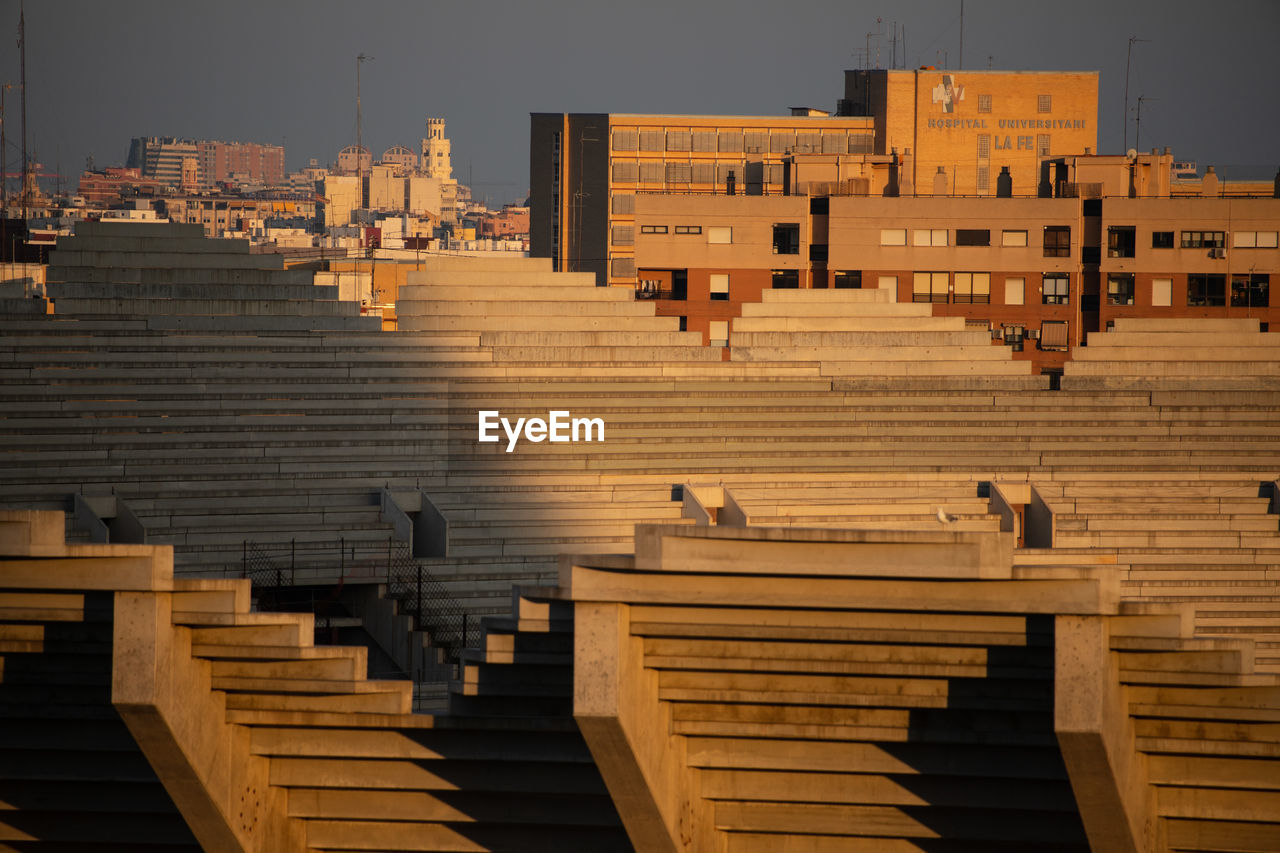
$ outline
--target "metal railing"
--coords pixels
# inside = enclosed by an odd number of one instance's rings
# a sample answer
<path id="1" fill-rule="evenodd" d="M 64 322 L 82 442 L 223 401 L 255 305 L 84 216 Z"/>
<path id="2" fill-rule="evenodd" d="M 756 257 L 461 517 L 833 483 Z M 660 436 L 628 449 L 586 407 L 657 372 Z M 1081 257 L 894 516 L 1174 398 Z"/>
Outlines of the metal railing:
<path id="1" fill-rule="evenodd" d="M 261 609 L 294 612 L 307 611 L 316 614 L 316 630 L 327 627 L 342 586 L 348 578 L 374 578 L 386 582 L 387 596 L 399 602 L 400 613 L 412 617 L 414 630 L 426 633 L 448 663 L 456 664 L 461 652 L 467 645 L 470 625 L 468 615 L 429 571 L 413 557 L 406 542 L 389 537 L 384 542 L 364 540 L 349 543 L 343 538 L 337 542 L 269 544 L 243 540 L 241 577 L 250 580 Z M 318 593 L 311 587 L 322 578 L 332 578 L 336 570 L 338 578 L 337 589 L 331 594 Z"/>

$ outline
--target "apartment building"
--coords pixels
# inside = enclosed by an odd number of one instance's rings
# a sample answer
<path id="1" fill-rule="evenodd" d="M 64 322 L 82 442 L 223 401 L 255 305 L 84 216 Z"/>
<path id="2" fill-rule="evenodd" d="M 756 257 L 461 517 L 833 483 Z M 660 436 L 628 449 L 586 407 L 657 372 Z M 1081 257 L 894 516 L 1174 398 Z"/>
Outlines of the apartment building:
<path id="1" fill-rule="evenodd" d="M 928 302 L 936 315 L 962 316 L 1041 371 L 1060 372 L 1072 349 L 1120 316 L 1249 317 L 1272 322 L 1269 284 L 1277 270 L 1280 194 L 1270 183 L 1221 184 L 1211 166 L 1195 181 L 1179 176 L 1170 150 L 1096 155 L 1097 74 L 1092 72 L 943 72 L 925 70 L 849 72 L 836 117 L 801 107 L 785 118 L 535 113 L 531 127 L 531 255 L 551 258 L 558 269 L 595 272 L 599 284 L 630 287 L 712 345 L 726 343 L 742 307 L 770 288 L 887 288 L 901 301 Z"/>
<path id="2" fill-rule="evenodd" d="M 778 288 L 889 288 L 896 300 L 931 303 L 935 315 L 962 316 L 1042 371 L 1057 372 L 1089 332 L 1105 330 L 1116 317 L 1252 317 L 1268 324 L 1280 319 L 1269 293 L 1272 278 L 1280 272 L 1280 197 L 1079 197 L 1082 187 L 1091 194 L 1097 187 L 1070 180 L 1060 186 L 1061 195 L 1045 197 L 950 198 L 814 195 L 763 197 L 640 195 L 635 204 L 636 298 L 654 300 L 659 314 L 682 317 L 684 329 L 701 331 L 709 345 L 726 342 L 743 303 L 760 301 L 763 290 Z M 1154 154 L 1138 158 L 1128 167 L 1111 164 L 1119 178 L 1172 157 Z M 1068 176 L 1081 172 L 1097 177 L 1095 157 L 1068 161 Z M 1159 181 L 1139 188 L 1160 190 Z"/>
<path id="3" fill-rule="evenodd" d="M 594 271 L 600 284 L 631 284 L 637 279 L 630 234 L 634 233 L 634 201 L 642 195 L 789 195 L 801 190 L 789 183 L 788 160 L 825 164 L 827 176 L 813 194 L 996 196 L 1001 170 L 1029 195 L 1035 195 L 1040 163 L 1045 157 L 1088 153 L 1096 147 L 1097 72 L 947 72 L 927 70 L 846 72 L 845 91 L 836 113 L 798 106 L 786 117 L 534 113 L 531 117 L 531 253 L 553 258 L 557 269 Z"/>

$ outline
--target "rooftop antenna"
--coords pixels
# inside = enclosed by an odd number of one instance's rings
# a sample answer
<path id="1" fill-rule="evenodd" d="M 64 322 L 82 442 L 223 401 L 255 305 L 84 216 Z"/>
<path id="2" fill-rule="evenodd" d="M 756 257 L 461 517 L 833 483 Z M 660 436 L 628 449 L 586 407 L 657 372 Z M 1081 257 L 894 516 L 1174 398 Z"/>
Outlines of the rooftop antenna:
<path id="1" fill-rule="evenodd" d="M 1132 49 L 1135 43 L 1150 41 L 1132 35 L 1128 40 L 1128 51 L 1126 63 L 1126 73 L 1124 103 L 1124 142 L 1123 149 L 1128 150 L 1127 139 L 1128 109 L 1129 79 L 1132 53 Z"/>
<path id="2" fill-rule="evenodd" d="M 25 57 L 25 18 L 24 3 L 20 1 L 20 15 L 18 45 L 20 50 L 20 76 L 21 113 L 22 155 L 22 181 L 20 193 L 22 204 L 22 216 L 24 223 L 28 216 L 28 190 L 29 170 L 26 146 L 27 137 L 26 116 Z"/>
<path id="3" fill-rule="evenodd" d="M 5 95 L 7 90 L 16 88 L 14 84 L 6 83 L 0 86 L 0 215 L 8 217 L 8 199 L 7 148 L 5 118 Z"/>
<path id="4" fill-rule="evenodd" d="M 892 24 L 893 29 L 891 39 L 891 63 L 890 68 L 897 68 L 897 39 L 898 25 L 895 20 Z"/>
<path id="5" fill-rule="evenodd" d="M 365 62 L 370 61 L 374 58 L 361 53 L 356 57 L 357 71 L 357 94 L 356 103 L 357 149 L 356 153 L 357 165 L 357 175 L 359 183 L 358 191 L 361 196 L 360 200 L 363 207 L 363 191 L 362 124 L 361 89 L 361 65 Z"/>
<path id="6" fill-rule="evenodd" d="M 1137 99 L 1136 122 L 1135 149 L 1141 151 L 1140 138 L 1140 129 L 1142 104 L 1146 101 L 1159 100 L 1157 99 L 1148 97 L 1144 95 L 1140 95 Z"/>
<path id="7" fill-rule="evenodd" d="M 878 17 L 876 19 L 877 26 L 876 37 L 876 67 L 878 70 L 881 66 L 880 58 L 881 38 L 883 34 L 882 22 L 882 18 Z"/>
<path id="8" fill-rule="evenodd" d="M 991 70 L 993 62 L 993 55 L 988 55 L 987 70 Z"/>

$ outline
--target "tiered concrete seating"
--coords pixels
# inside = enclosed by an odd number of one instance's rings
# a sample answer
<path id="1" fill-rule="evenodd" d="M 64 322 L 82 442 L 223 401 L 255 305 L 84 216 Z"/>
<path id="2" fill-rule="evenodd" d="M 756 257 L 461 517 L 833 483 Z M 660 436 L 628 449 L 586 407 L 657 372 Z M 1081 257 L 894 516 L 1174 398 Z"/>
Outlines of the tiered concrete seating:
<path id="1" fill-rule="evenodd" d="M 429 324 L 444 317 L 456 328 L 383 333 L 315 332 L 244 325 L 231 317 L 142 315 L 0 318 L 0 462 L 0 505 L 61 509 L 72 492 L 115 493 L 141 517 L 153 541 L 174 544 L 182 573 L 238 573 L 245 540 L 323 547 L 336 558 L 340 539 L 374 548 L 392 533 L 373 503 L 378 489 L 423 490 L 450 524 L 450 550 L 429 567 L 475 614 L 501 612 L 511 584 L 546 582 L 558 551 L 628 552 L 634 522 L 673 522 L 682 512 L 671 491 L 687 483 L 764 490 L 751 518 L 778 524 L 934 525 L 938 507 L 961 516 L 960 526 L 990 526 L 973 500 L 982 481 L 1049 482 L 1095 472 L 1119 479 L 1166 475 L 1192 485 L 1220 470 L 1245 481 L 1271 481 L 1280 469 L 1280 391 L 1143 390 L 1028 391 L 1023 377 L 885 376 L 822 375 L 822 358 L 866 349 L 887 364 L 919 344 L 920 326 L 938 325 L 915 305 L 888 305 L 879 291 L 773 292 L 741 322 L 762 323 L 773 330 L 735 331 L 735 344 L 768 359 L 719 361 L 651 310 L 580 277 L 552 275 L 543 261 L 501 258 L 476 268 L 462 259 L 424 258 L 418 284 L 406 286 L 403 316 Z M 605 442 L 478 444 L 475 423 L 480 409 L 540 418 L 553 408 L 606 421 Z M 949 352 L 1006 353 L 947 319 L 927 336 Z M 909 512 L 877 512 L 886 503 L 861 486 L 902 483 L 923 497 Z M 215 326 L 203 332 L 156 328 L 170 320 Z M 949 483 L 972 483 L 967 494 L 946 492 Z M 342 567 L 334 560 L 327 578 L 336 582 Z"/>
<path id="2" fill-rule="evenodd" d="M 64 546 L 62 519 L 49 514 L 2 512 L 0 522 L 0 850 L 82 850 L 89 849 L 201 851 L 198 843 L 111 701 L 113 678 L 113 590 L 136 586 L 140 576 L 150 581 L 149 559 L 127 545 L 110 550 L 97 546 Z M 88 570 L 92 559 L 67 559 L 67 553 L 98 556 L 102 574 Z"/>
<path id="3" fill-rule="evenodd" d="M 818 362 L 822 375 L 848 377 L 879 385 L 891 376 L 899 385 L 913 377 L 949 377 L 952 381 L 978 379 L 999 387 L 1043 388 L 1046 380 L 1031 376 L 1030 362 L 1013 360 L 1007 347 L 993 345 L 989 333 L 982 330 L 966 330 L 963 317 L 932 317 L 929 304 L 891 303 L 888 290 L 765 290 L 762 302 L 743 305 L 743 316 L 733 322 L 730 340 L 733 361 Z"/>
<path id="4" fill-rule="evenodd" d="M 638 531 L 636 557 L 566 562 L 562 580 L 575 603 L 574 712 L 607 781 L 637 847 L 734 851 L 1000 849 L 1270 850 L 1280 829 L 1280 806 L 1271 794 L 1280 783 L 1264 760 L 1268 707 L 1280 686 L 1275 676 L 1254 674 L 1248 642 L 1192 640 L 1180 614 L 1122 616 L 1114 573 L 1078 565 L 1024 571 L 1010 567 L 1011 540 L 998 534 L 647 528 Z"/>
<path id="5" fill-rule="evenodd" d="M 1280 389 L 1280 333 L 1262 332 L 1258 320 L 1241 318 L 1223 319 L 1188 318 L 1182 319 L 1119 318 L 1111 331 L 1089 334 L 1087 347 L 1078 348 L 1064 367 L 1063 388 L 1135 388 Z"/>
<path id="6" fill-rule="evenodd" d="M 337 286 L 314 286 L 311 271 L 285 269 L 281 255 L 251 253 L 248 240 L 204 238 L 201 225 L 100 222 L 78 222 L 74 236 L 60 238 L 47 270 L 47 292 L 61 315 L 148 317 L 150 327 L 218 328 L 228 322 L 209 323 L 209 316 L 235 317 L 240 328 L 378 330 L 381 319 L 361 317 L 359 304 L 339 301 Z M 179 316 L 193 318 L 178 324 Z"/>
<path id="7" fill-rule="evenodd" d="M 589 371 L 598 375 L 624 374 L 630 364 L 688 363 L 695 365 L 721 361 L 720 351 L 702 347 L 700 334 L 680 331 L 678 318 L 656 316 L 653 304 L 635 301 L 631 293 L 614 288 L 596 288 L 593 276 L 585 273 L 553 273 L 547 259 L 499 259 L 478 261 L 468 258 L 435 257 L 424 259 L 422 271 L 408 274 L 408 284 L 400 289 L 396 307 L 400 330 L 475 334 L 497 363 L 517 362 L 532 368 L 549 362 L 559 369 L 537 373 L 561 376 Z"/>
<path id="8" fill-rule="evenodd" d="M 1059 473 L 1056 480 L 1034 484 L 1053 514 L 1053 549 L 1030 549 L 1014 558 L 1018 564 L 1029 566 L 1060 560 L 1106 561 L 1115 565 L 1125 601 L 1137 607 L 1169 602 L 1192 607 L 1196 636 L 1250 636 L 1257 641 L 1256 665 L 1261 671 L 1280 672 L 1280 643 L 1273 637 L 1280 620 L 1280 598 L 1274 581 L 1280 569 L 1280 522 L 1272 511 L 1271 485 L 1225 472 L 1205 472 L 1194 478 L 1175 479 L 1095 474 L 1084 478 Z"/>
<path id="9" fill-rule="evenodd" d="M 300 851 L 547 850 L 621 851 L 631 849 L 588 752 L 563 706 L 558 716 L 508 705 L 503 720 L 463 713 L 435 717 L 411 714 L 411 683 L 367 680 L 364 648 L 312 646 L 311 615 L 250 613 L 247 581 L 173 580 L 169 550 L 152 546 L 65 546 L 57 513 L 0 512 L 0 712 L 5 716 L 0 779 L 7 810 L 0 810 L 0 840 L 30 849 L 77 849 L 68 842 L 117 844 L 116 849 Z M 479 701 L 511 692 L 488 687 L 489 678 L 466 698 Z M 548 677 L 564 694 L 572 668 L 560 660 L 561 678 Z M 525 649 L 508 643 L 505 661 L 524 663 Z"/>
<path id="10" fill-rule="evenodd" d="M 774 527 L 818 527 L 836 529 L 886 530 L 891 529 L 942 529 L 953 531 L 999 530 L 999 519 L 989 514 L 989 500 L 978 496 L 977 484 L 968 480 L 947 480 L 935 479 L 876 484 L 795 483 L 736 487 L 729 490 L 730 498 L 744 516 L 747 525 Z M 939 521 L 938 511 L 951 520 Z"/>

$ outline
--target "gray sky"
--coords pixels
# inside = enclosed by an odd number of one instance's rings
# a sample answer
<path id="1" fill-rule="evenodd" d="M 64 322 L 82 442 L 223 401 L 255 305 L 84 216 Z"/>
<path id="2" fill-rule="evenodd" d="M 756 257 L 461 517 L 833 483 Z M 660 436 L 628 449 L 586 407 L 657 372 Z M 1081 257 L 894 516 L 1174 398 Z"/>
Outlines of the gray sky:
<path id="1" fill-rule="evenodd" d="M 183 0 L 27 0 L 28 146 L 74 181 L 91 153 L 98 167 L 123 164 L 132 136 L 157 135 L 283 143 L 290 170 L 316 157 L 323 165 L 354 140 L 355 55 L 374 56 L 362 71 L 364 141 L 376 156 L 395 143 L 417 148 L 428 115 L 446 118 L 456 176 L 494 204 L 522 198 L 528 187 L 528 113 L 540 111 L 783 114 L 794 104 L 834 109 L 846 68 L 862 67 L 868 39 L 881 17 L 880 64 L 889 65 L 892 21 L 905 26 L 906 64 L 957 67 L 960 61 L 960 0 L 858 1 L 636 0 L 505 0 L 432 2 L 269 0 L 196 3 Z M 1151 41 L 1135 45 L 1129 107 L 1143 94 L 1142 147 L 1170 145 L 1176 157 L 1216 165 L 1222 173 L 1270 176 L 1280 164 L 1280 72 L 1273 48 L 1280 21 L 1278 0 L 1215 0 L 1211 3 L 1158 0 L 966 0 L 963 67 L 1020 70 L 1100 70 L 1100 149 L 1120 152 L 1127 39 L 1134 34 Z M 18 82 L 17 0 L 0 0 L 0 82 Z M 8 99 L 9 164 L 17 163 L 18 114 L 17 92 Z"/>

